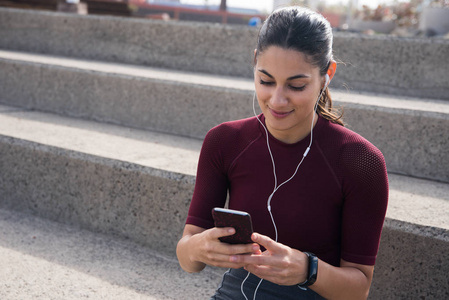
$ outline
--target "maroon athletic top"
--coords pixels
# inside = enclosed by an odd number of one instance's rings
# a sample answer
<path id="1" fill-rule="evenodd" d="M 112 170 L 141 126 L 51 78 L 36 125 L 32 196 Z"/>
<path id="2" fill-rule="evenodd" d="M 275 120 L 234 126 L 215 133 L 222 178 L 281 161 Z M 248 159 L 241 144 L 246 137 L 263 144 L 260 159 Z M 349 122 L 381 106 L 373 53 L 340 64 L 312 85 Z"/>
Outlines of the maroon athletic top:
<path id="1" fill-rule="evenodd" d="M 388 200 L 388 181 L 385 163 L 382 153 L 366 139 L 346 128 L 319 117 L 313 132 L 313 143 L 310 151 L 293 179 L 281 187 L 274 195 L 271 202 L 272 212 L 278 231 L 278 242 L 299 250 L 313 252 L 321 259 L 335 266 L 339 266 L 341 258 L 350 262 L 368 265 L 374 265 L 377 253 Z M 254 231 L 275 238 L 275 231 L 267 207 L 267 201 L 274 188 L 274 180 L 272 162 L 267 148 L 265 131 L 256 118 L 257 117 L 224 123 L 210 130 L 205 138 L 200 156 L 194 193 L 186 222 L 206 229 L 214 226 L 211 211 L 213 207 L 223 207 L 229 191 L 229 208 L 249 212 L 252 217 Z M 270 145 L 275 161 L 278 185 L 291 177 L 310 142 L 310 135 L 295 144 L 286 144 L 269 135 Z M 263 123 L 265 118 L 260 116 Z"/>

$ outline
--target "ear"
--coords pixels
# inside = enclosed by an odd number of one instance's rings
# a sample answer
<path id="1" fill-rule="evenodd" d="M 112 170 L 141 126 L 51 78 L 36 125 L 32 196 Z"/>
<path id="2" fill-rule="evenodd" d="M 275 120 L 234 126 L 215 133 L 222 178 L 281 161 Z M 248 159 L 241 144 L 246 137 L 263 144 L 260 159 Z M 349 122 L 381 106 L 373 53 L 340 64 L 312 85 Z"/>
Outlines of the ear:
<path id="1" fill-rule="evenodd" d="M 329 81 L 331 81 L 335 74 L 336 73 L 337 65 L 335 61 L 331 61 L 327 72 L 327 75 L 329 75 Z"/>
<path id="2" fill-rule="evenodd" d="M 254 62 L 253 60 L 254 67 L 257 63 L 257 49 L 254 49 Z"/>

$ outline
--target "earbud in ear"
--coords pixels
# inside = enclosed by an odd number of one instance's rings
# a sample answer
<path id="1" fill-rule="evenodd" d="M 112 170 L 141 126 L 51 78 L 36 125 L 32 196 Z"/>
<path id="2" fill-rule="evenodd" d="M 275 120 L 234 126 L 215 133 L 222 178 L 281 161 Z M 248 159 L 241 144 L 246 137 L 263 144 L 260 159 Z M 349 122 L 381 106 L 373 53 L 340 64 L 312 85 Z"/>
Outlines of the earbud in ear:
<path id="1" fill-rule="evenodd" d="M 323 88 L 325 89 L 328 85 L 330 82 L 330 78 L 328 74 L 326 74 L 325 77 L 325 84 Z"/>

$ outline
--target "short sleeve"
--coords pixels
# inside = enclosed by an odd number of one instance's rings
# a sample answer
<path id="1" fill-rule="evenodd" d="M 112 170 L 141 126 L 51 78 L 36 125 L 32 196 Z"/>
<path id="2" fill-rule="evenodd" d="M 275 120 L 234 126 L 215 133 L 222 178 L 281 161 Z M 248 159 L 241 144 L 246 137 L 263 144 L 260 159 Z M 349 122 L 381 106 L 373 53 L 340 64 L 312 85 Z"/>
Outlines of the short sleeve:
<path id="1" fill-rule="evenodd" d="M 213 220 L 211 212 L 214 207 L 224 207 L 226 200 L 228 186 L 226 172 L 224 166 L 222 152 L 222 142 L 223 134 L 219 127 L 215 127 L 208 132 L 204 140 L 200 154 L 194 191 L 186 222 L 186 224 L 192 224 L 206 229 L 214 226 Z"/>
<path id="2" fill-rule="evenodd" d="M 343 171 L 343 184 L 344 200 L 342 214 L 342 241 L 341 258 L 350 262 L 367 265 L 374 265 L 376 260 L 379 244 L 387 207 L 389 190 L 387 173 L 385 161 L 381 152 L 374 146 L 367 141 L 360 137 L 360 139 L 352 142 L 345 146 L 342 156 L 340 168 L 341 167 Z"/>

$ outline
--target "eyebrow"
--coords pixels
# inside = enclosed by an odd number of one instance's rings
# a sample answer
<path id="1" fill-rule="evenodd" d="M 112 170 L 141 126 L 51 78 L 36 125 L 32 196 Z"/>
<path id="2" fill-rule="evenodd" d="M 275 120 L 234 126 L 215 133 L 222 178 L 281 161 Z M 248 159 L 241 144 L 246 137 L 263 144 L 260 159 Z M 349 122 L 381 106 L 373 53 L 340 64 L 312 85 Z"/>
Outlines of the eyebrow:
<path id="1" fill-rule="evenodd" d="M 286 79 L 288 80 L 292 80 L 300 78 L 310 78 L 310 76 L 305 74 L 300 74 L 292 76 L 288 78 Z M 258 69 L 258 71 L 264 74 L 273 79 L 275 78 L 269 73 L 265 70 L 263 69 Z"/>

